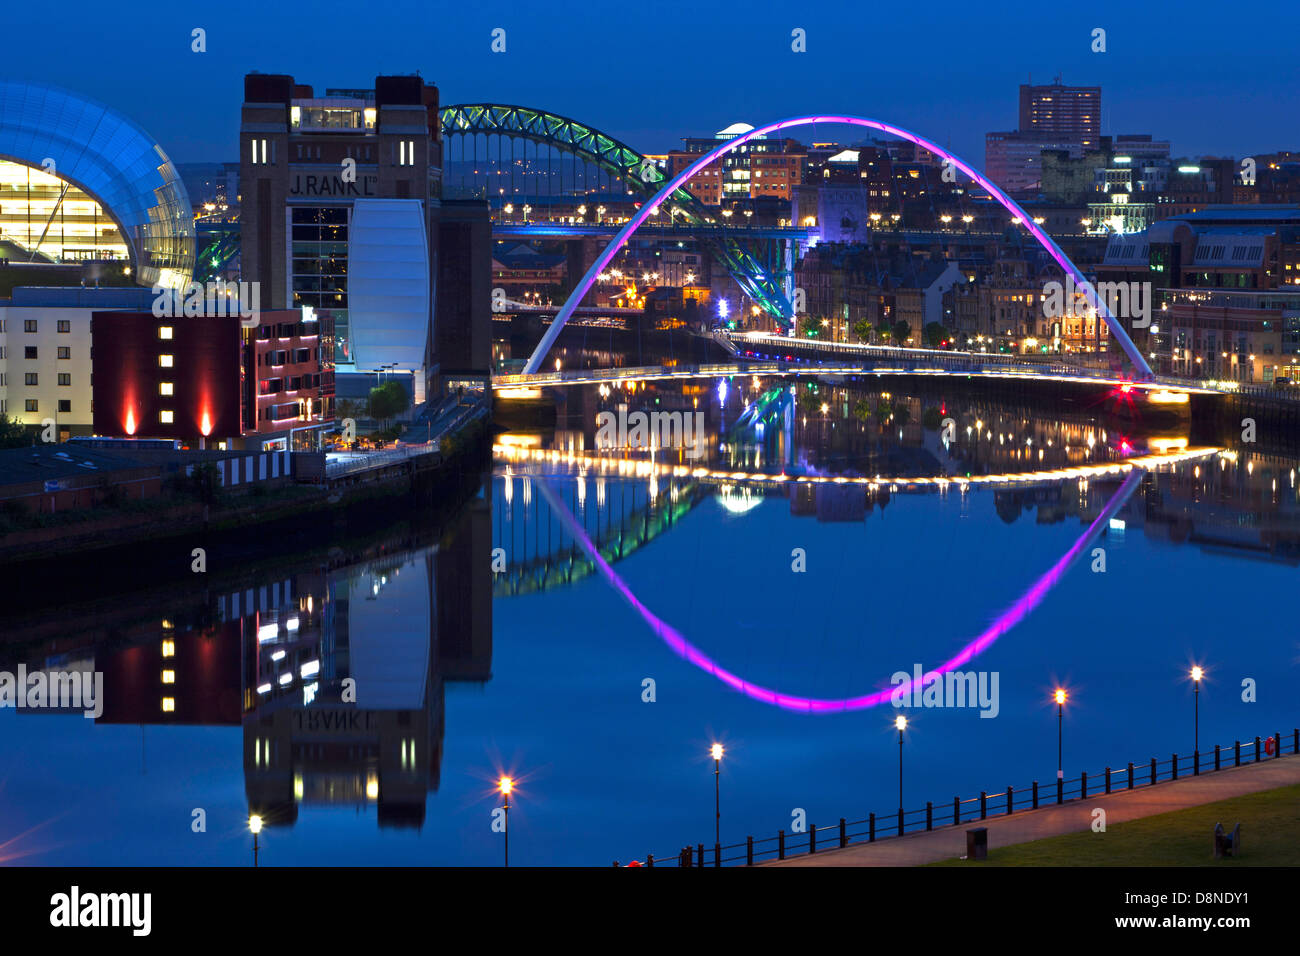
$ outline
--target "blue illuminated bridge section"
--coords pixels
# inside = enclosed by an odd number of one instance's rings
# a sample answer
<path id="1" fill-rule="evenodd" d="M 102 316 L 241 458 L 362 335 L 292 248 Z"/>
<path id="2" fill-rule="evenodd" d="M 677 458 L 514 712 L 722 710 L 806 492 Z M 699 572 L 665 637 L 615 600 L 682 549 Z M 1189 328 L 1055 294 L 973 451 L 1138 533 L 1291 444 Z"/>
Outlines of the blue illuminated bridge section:
<path id="1" fill-rule="evenodd" d="M 491 231 L 494 238 L 528 239 L 593 237 L 611 239 L 617 235 L 621 226 L 613 224 L 574 224 L 547 221 L 509 222 L 494 220 Z M 818 230 L 804 227 L 750 226 L 738 225 L 725 227 L 725 236 L 734 239 L 785 239 L 806 243 L 820 236 Z M 679 240 L 694 240 L 709 233 L 699 227 L 669 226 L 645 226 L 639 233 L 641 239 L 656 238 Z"/>

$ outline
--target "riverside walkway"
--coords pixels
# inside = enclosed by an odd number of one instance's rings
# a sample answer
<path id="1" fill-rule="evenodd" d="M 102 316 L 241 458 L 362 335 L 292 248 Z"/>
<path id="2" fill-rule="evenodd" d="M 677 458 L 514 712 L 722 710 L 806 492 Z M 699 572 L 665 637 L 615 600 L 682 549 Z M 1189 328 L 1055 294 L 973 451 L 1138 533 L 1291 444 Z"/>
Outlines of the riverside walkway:
<path id="1" fill-rule="evenodd" d="M 1294 754 L 1195 776 L 1185 776 L 1134 789 L 1091 795 L 1084 799 L 998 816 L 866 843 L 760 864 L 770 866 L 913 866 L 957 858 L 966 854 L 966 830 L 979 826 L 987 827 L 989 850 L 1056 836 L 1090 830 L 1095 807 L 1105 808 L 1107 826 L 1280 787 L 1300 783 L 1300 758 Z"/>

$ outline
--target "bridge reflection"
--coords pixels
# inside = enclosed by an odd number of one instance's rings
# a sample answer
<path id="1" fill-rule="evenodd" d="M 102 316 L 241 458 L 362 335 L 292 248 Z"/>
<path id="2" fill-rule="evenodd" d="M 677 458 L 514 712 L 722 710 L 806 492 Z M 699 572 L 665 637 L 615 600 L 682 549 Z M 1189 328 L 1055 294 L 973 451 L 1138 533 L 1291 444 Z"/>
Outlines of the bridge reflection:
<path id="1" fill-rule="evenodd" d="M 1141 427 L 1108 415 L 1102 406 L 1077 405 L 1048 417 L 1026 397 L 957 393 L 922 386 L 904 393 L 856 383 L 800 382 L 739 376 L 707 383 L 643 382 L 619 388 L 592 386 L 560 392 L 554 428 L 504 433 L 494 447 L 496 510 L 492 543 L 509 559 L 494 581 L 494 594 L 503 597 L 565 586 L 617 562 L 680 525 L 690 512 L 711 499 L 731 514 L 743 515 L 770 499 L 784 499 L 791 515 L 826 522 L 861 522 L 900 494 L 958 495 L 964 510 L 985 503 L 1006 522 L 1032 511 L 1037 522 L 1093 521 L 1127 475 L 1146 474 L 1143 489 L 1176 487 L 1212 469 L 1236 469 L 1232 456 L 1213 445 L 1192 443 L 1186 423 L 1168 430 Z M 689 459 L 679 447 L 596 448 L 596 420 L 600 412 L 675 409 L 683 406 L 703 413 L 710 438 L 700 459 Z M 1135 527 L 1146 523 L 1134 512 L 1127 520 Z M 1153 500 L 1145 493 L 1139 497 L 1145 512 Z M 541 481 L 549 482 L 549 494 L 538 493 Z M 1219 520 L 1207 510 L 1202 520 Z M 594 554 L 582 544 L 589 537 Z"/>

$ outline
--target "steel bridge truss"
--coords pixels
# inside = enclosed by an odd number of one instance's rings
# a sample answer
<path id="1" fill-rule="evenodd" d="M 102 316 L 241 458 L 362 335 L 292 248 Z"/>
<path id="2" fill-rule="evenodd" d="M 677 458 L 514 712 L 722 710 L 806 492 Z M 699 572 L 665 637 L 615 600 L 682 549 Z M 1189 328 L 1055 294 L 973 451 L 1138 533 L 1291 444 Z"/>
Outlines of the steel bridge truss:
<path id="1" fill-rule="evenodd" d="M 615 176 L 645 198 L 653 197 L 668 177 L 657 163 L 630 147 L 590 127 L 563 116 L 524 107 L 494 104 L 465 104 L 442 107 L 440 114 L 443 135 L 493 134 L 526 140 L 568 153 Z M 715 213 L 684 187 L 672 192 L 669 213 L 674 221 L 679 217 L 692 226 L 702 247 L 731 274 L 743 291 L 766 312 L 787 325 L 792 321 L 793 309 L 782 278 L 790 268 L 779 248 L 765 258 L 778 261 L 783 268 L 772 270 L 755 247 L 727 235 L 727 228 L 717 223 Z"/>

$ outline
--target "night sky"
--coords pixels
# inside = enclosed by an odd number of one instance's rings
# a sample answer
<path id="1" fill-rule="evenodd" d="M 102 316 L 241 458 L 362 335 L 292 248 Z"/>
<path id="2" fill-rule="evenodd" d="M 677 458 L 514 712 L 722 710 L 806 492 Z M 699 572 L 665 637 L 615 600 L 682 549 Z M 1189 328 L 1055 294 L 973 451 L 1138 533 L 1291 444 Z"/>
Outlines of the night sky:
<path id="1" fill-rule="evenodd" d="M 653 3 L 433 2 L 422 0 L 275 2 L 248 0 L 201 4 L 152 4 L 136 9 L 73 0 L 59 6 L 57 25 L 48 6 L 21 3 L 5 9 L 5 55 L 0 75 L 48 82 L 97 98 L 138 121 L 179 162 L 234 161 L 244 73 L 289 73 L 315 87 L 371 87 L 375 74 L 419 72 L 440 87 L 443 104 L 489 101 L 541 107 L 591 124 L 645 152 L 665 152 L 687 135 L 708 135 L 737 120 L 757 124 L 800 113 L 844 110 L 908 126 L 982 166 L 985 132 L 1016 128 L 1018 83 L 1051 81 L 1059 72 L 1066 83 L 1103 88 L 1103 133 L 1148 133 L 1171 140 L 1174 156 L 1247 155 L 1300 146 L 1290 132 L 1288 103 L 1300 77 L 1292 30 L 1266 28 L 1286 21 L 1290 5 L 1258 3 L 1247 16 L 1226 15 L 1222 5 L 1195 2 L 1170 6 L 1107 2 L 1069 7 L 1052 4 L 878 4 L 750 2 L 715 4 L 659 0 Z M 1107 30 L 1107 53 L 1091 53 L 1091 32 L 1096 26 Z M 191 53 L 191 29 L 207 31 L 207 53 Z M 791 53 L 791 30 L 806 30 L 807 53 Z M 506 53 L 490 52 L 491 31 L 506 29 Z"/>

